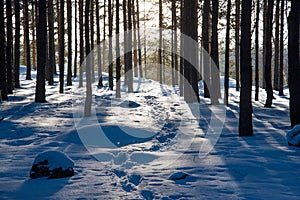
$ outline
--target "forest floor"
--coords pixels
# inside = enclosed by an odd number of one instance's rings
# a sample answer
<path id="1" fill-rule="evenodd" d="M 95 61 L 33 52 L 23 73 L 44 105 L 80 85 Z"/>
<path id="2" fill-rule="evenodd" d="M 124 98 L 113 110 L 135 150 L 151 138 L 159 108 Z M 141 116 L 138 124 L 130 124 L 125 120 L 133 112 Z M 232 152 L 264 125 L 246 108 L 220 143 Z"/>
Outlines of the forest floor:
<path id="1" fill-rule="evenodd" d="M 261 90 L 260 101 L 253 103 L 253 115 L 254 137 L 238 137 L 239 93 L 235 91 L 233 81 L 231 80 L 229 107 L 212 106 L 202 98 L 200 104 L 186 104 L 178 94 L 178 89 L 144 79 L 135 79 L 135 92 L 131 94 L 122 93 L 122 99 L 116 99 L 114 94 L 105 87 L 101 88 L 93 87 L 94 97 L 91 118 L 83 118 L 84 91 L 73 86 L 65 87 L 65 94 L 58 94 L 58 78 L 53 86 L 47 86 L 47 103 L 34 103 L 35 75 L 33 71 L 33 81 L 26 81 L 22 73 L 22 88 L 15 91 L 8 102 L 0 102 L 0 117 L 4 117 L 0 124 L 0 199 L 166 199 L 299 199 L 300 195 L 300 149 L 296 147 L 288 147 L 285 135 L 290 129 L 288 106 L 288 89 L 285 97 L 279 97 L 276 92 L 273 108 L 264 108 L 265 92 Z M 75 175 L 68 178 L 49 180 L 45 178 L 29 179 L 29 172 L 36 155 L 46 150 L 60 150 L 75 161 Z M 106 86 L 108 77 L 104 76 Z"/>

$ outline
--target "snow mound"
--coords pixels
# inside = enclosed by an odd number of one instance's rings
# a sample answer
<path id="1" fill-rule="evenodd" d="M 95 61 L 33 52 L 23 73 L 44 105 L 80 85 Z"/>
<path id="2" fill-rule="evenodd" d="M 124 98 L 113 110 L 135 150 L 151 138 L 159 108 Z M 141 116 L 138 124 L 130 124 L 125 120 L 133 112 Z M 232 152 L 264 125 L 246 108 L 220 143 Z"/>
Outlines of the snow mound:
<path id="1" fill-rule="evenodd" d="M 35 159 L 30 172 L 30 177 L 34 179 L 37 178 L 46 176 L 50 179 L 58 178 L 62 178 L 74 175 L 74 161 L 68 156 L 62 152 L 58 151 L 47 151 L 38 155 Z"/>
<path id="2" fill-rule="evenodd" d="M 288 144 L 291 146 L 296 146 L 300 147 L 300 125 L 296 125 L 292 130 L 288 132 L 286 136 L 287 138 Z"/>

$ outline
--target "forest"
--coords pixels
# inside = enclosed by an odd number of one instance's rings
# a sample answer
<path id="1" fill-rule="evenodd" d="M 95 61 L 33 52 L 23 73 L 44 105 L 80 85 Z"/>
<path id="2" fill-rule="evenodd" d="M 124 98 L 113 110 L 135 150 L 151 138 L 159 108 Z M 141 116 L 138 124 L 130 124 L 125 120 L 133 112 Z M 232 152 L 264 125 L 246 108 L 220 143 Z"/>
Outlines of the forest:
<path id="1" fill-rule="evenodd" d="M 20 1 L 0 0 L 0 142 L 0 159 L 3 164 L 0 173 L 0 198 L 9 199 L 32 197 L 29 189 L 47 186 L 46 182 L 21 181 L 26 177 L 36 154 L 47 152 L 36 157 L 30 173 L 31 178 L 46 176 L 50 179 L 78 176 L 82 183 L 78 183 L 72 178 L 52 183 L 35 197 L 67 199 L 67 189 L 74 190 L 72 198 L 100 198 L 141 199 L 208 199 L 218 197 L 238 199 L 267 198 L 276 193 L 279 199 L 300 197 L 299 186 L 290 177 L 299 177 L 290 166 L 299 167 L 300 125 L 300 31 L 300 0 L 294 0 L 127 0 L 26 0 Z M 87 188 L 99 188 L 99 193 L 94 191 L 85 196 L 83 191 Z M 58 162 L 58 168 L 51 171 L 49 161 Z M 97 180 L 94 176 L 101 176 L 103 182 L 93 185 Z M 5 181 L 13 188 L 9 191 L 5 185 Z M 171 166 L 172 171 L 160 171 Z M 260 176 L 264 177 L 266 182 L 260 182 Z M 50 172 L 42 172 L 45 166 Z M 96 159 L 102 166 L 98 169 Z M 88 153 L 94 158 L 85 158 Z M 182 189 L 176 192 L 177 185 Z M 279 164 L 278 171 L 273 168 Z"/>

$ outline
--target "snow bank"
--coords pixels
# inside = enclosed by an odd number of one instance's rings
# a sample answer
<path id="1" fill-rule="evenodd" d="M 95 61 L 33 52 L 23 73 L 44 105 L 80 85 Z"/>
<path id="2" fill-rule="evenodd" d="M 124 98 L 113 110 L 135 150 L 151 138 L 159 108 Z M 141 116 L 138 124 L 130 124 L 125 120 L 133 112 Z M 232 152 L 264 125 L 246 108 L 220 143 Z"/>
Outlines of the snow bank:
<path id="1" fill-rule="evenodd" d="M 287 138 L 288 144 L 291 146 L 299 146 L 300 148 L 300 125 L 296 125 L 292 130 L 288 132 L 286 136 Z"/>

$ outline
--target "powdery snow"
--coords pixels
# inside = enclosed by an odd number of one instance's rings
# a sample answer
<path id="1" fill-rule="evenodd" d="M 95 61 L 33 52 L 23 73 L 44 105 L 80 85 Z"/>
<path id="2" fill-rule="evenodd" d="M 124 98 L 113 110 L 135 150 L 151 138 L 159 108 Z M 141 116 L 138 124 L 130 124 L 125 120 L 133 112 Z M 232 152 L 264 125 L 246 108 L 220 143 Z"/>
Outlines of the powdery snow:
<path id="1" fill-rule="evenodd" d="M 23 73 L 21 82 L 23 87 L 15 91 L 8 102 L 0 102 L 1 117 L 5 118 L 0 123 L 0 199 L 197 199 L 298 199 L 300 195 L 300 172 L 299 148 L 287 145 L 286 134 L 290 129 L 288 106 L 288 95 L 280 98 L 275 92 L 274 108 L 270 109 L 264 108 L 265 92 L 261 90 L 260 102 L 253 102 L 253 115 L 254 137 L 238 137 L 239 94 L 234 88 L 230 89 L 230 106 L 226 108 L 211 106 L 202 98 L 200 105 L 186 104 L 178 95 L 178 90 L 149 80 L 135 80 L 135 93 L 131 94 L 122 93 L 122 99 L 114 99 L 114 93 L 107 89 L 94 87 L 93 116 L 88 119 L 82 118 L 82 110 L 77 108 L 82 105 L 84 90 L 80 91 L 73 87 L 66 87 L 65 94 L 58 94 L 58 79 L 56 78 L 55 86 L 47 86 L 47 104 L 34 103 L 35 80 L 26 81 Z M 45 151 L 62 151 L 75 161 L 75 175 L 67 178 L 51 180 L 40 178 L 33 180 L 29 179 L 29 171 L 36 156 Z M 90 140 L 95 136 L 106 139 L 108 143 L 101 143 L 96 140 Z M 171 176 L 180 176 L 180 180 L 169 180 Z M 99 134 L 90 133 L 91 129 Z M 132 107 L 126 105 L 131 102 Z M 111 145 L 99 147 L 104 144 Z"/>

